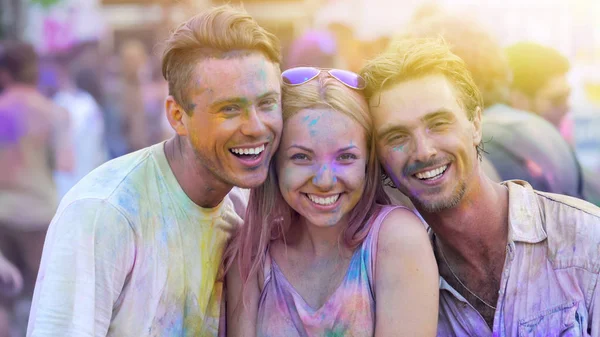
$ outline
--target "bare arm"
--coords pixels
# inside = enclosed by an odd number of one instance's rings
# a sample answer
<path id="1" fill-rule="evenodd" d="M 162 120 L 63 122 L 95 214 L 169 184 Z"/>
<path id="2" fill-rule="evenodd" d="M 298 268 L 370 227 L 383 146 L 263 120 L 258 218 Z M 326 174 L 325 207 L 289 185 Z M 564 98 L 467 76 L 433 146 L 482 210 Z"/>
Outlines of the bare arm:
<path id="1" fill-rule="evenodd" d="M 398 209 L 391 212 L 382 223 L 378 241 L 375 284 L 376 296 L 376 316 L 375 337 L 398 336 L 435 336 L 437 329 L 439 285 L 438 270 L 431 245 L 423 225 L 416 215 L 405 209 Z"/>
<path id="2" fill-rule="evenodd" d="M 256 336 L 256 324 L 260 291 L 258 285 L 258 280 L 257 275 L 252 275 L 242 295 L 243 282 L 238 267 L 238 260 L 236 259 L 226 276 L 227 294 L 227 337 L 252 337 Z"/>

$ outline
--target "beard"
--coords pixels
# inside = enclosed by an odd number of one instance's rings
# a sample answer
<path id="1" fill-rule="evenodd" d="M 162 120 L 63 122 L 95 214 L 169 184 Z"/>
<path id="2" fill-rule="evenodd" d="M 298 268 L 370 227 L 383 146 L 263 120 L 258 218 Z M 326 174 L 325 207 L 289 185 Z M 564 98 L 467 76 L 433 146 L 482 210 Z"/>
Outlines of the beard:
<path id="1" fill-rule="evenodd" d="M 412 194 L 408 194 L 411 200 L 415 206 L 419 209 L 424 211 L 428 213 L 438 213 L 445 210 L 455 208 L 460 203 L 464 196 L 466 192 L 466 181 L 460 181 L 450 196 L 441 200 L 432 200 L 434 201 L 420 199 L 419 196 L 415 196 Z"/>

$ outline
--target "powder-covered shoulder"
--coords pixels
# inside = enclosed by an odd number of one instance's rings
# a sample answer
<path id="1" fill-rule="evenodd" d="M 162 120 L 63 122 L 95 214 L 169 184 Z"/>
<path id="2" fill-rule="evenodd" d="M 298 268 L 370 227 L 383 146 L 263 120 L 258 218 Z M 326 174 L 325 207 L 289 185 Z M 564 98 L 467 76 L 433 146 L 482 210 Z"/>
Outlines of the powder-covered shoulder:
<path id="1" fill-rule="evenodd" d="M 156 171 L 153 169 L 143 169 L 149 165 L 154 165 L 153 161 L 149 160 L 151 152 L 150 148 L 146 148 L 141 150 L 116 158 L 105 163 L 95 169 L 79 181 L 65 196 L 61 202 L 60 208 L 79 199 L 92 198 L 107 199 L 119 191 L 119 189 L 128 189 L 134 185 L 143 185 L 148 183 L 148 174 Z"/>

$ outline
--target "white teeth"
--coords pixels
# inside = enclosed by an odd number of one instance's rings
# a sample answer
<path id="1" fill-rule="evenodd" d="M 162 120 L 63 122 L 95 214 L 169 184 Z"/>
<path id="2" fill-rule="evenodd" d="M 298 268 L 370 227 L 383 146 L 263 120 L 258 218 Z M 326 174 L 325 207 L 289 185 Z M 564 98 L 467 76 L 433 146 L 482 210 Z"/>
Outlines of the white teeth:
<path id="1" fill-rule="evenodd" d="M 447 170 L 448 165 L 444 165 L 444 166 L 429 171 L 418 173 L 416 175 L 417 178 L 422 179 L 428 179 L 439 176 L 440 175 L 445 172 L 446 168 Z"/>
<path id="2" fill-rule="evenodd" d="M 265 145 L 264 144 L 259 147 L 253 148 L 247 149 L 249 148 L 242 148 L 244 149 L 238 148 L 231 148 L 230 151 L 236 154 L 243 155 L 258 155 L 264 151 L 265 147 Z"/>
<path id="3" fill-rule="evenodd" d="M 308 198 L 313 202 L 320 205 L 330 205 L 334 203 L 339 199 L 340 194 L 339 194 L 325 198 L 316 196 L 311 194 L 307 194 Z"/>

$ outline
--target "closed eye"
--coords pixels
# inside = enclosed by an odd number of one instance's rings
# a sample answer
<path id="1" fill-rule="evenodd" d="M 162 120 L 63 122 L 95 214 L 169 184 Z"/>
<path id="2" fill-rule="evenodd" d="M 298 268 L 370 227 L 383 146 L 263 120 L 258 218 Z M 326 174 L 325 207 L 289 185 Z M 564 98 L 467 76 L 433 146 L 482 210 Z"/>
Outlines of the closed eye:
<path id="1" fill-rule="evenodd" d="M 401 134 L 393 134 L 395 135 L 390 135 L 387 139 L 388 143 L 396 143 L 404 141 L 407 137 L 405 135 Z"/>

